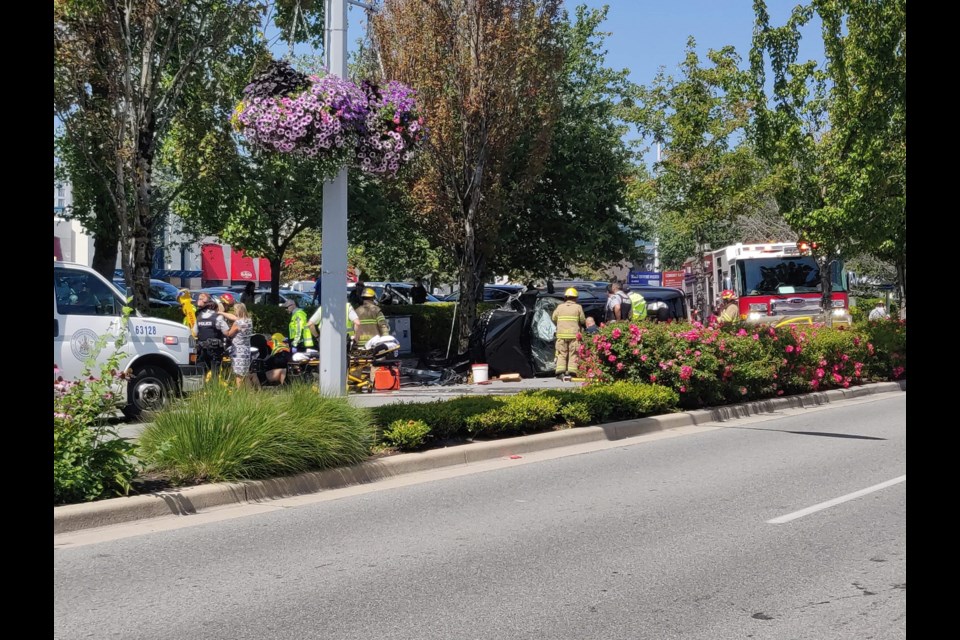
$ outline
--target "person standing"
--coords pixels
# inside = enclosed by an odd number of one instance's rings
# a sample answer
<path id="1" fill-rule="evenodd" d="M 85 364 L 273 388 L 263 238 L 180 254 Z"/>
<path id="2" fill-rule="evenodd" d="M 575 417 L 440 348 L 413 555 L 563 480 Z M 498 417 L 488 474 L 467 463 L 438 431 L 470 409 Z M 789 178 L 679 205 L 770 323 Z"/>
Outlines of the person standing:
<path id="1" fill-rule="evenodd" d="M 322 307 L 318 306 L 314 313 L 309 317 L 307 325 L 309 330 L 314 337 L 319 338 L 322 319 Z M 346 330 L 349 344 L 349 340 L 354 336 L 354 328 L 359 319 L 355 310 L 348 301 L 345 305 L 346 310 L 347 324 Z"/>
<path id="2" fill-rule="evenodd" d="M 564 294 L 564 302 L 557 306 L 551 317 L 556 326 L 556 343 L 555 350 L 556 374 L 558 378 L 576 375 L 578 370 L 578 338 L 580 331 L 586 327 L 586 318 L 582 306 L 577 303 L 578 291 L 574 288 L 568 288 Z"/>
<path id="3" fill-rule="evenodd" d="M 725 306 L 719 315 L 718 322 L 723 323 L 731 323 L 740 320 L 740 313 L 736 295 L 734 291 L 729 289 L 725 289 L 720 294 L 721 300 Z"/>
<path id="4" fill-rule="evenodd" d="M 411 299 L 414 304 L 422 304 L 426 302 L 427 296 L 427 291 L 423 284 L 423 278 L 418 278 L 416 281 L 416 285 L 411 288 Z"/>
<path id="5" fill-rule="evenodd" d="M 255 286 L 253 282 L 247 282 L 244 289 L 240 297 L 240 302 L 246 306 L 249 313 L 249 309 L 255 302 Z"/>
<path id="6" fill-rule="evenodd" d="M 284 304 L 285 307 L 291 315 L 288 332 L 290 351 L 294 354 L 301 350 L 314 347 L 313 336 L 307 327 L 308 321 L 305 311 L 297 306 L 296 301 L 292 298 L 288 298 Z"/>
<path id="7" fill-rule="evenodd" d="M 868 321 L 877 321 L 890 318 L 889 317 L 884 301 L 880 300 L 871 311 L 868 316 Z"/>
<path id="8" fill-rule="evenodd" d="M 615 281 L 607 285 L 608 298 L 606 308 L 605 323 L 629 319 L 632 317 L 632 305 L 630 299 L 621 290 L 621 285 Z"/>
<path id="9" fill-rule="evenodd" d="M 371 288 L 363 288 L 361 295 L 362 304 L 356 309 L 357 319 L 354 324 L 357 343 L 362 348 L 368 340 L 378 335 L 383 336 L 390 335 L 389 326 L 380 308 L 375 301 L 375 291 Z"/>
<path id="10" fill-rule="evenodd" d="M 631 303 L 631 319 L 635 322 L 643 320 L 647 317 L 648 313 L 645 299 L 641 294 L 632 290 L 630 284 L 627 282 L 623 284 L 622 289 L 629 299 Z"/>
<path id="11" fill-rule="evenodd" d="M 253 333 L 253 319 L 248 315 L 246 306 L 243 302 L 233 305 L 235 320 L 227 335 L 231 338 L 234 350 L 232 358 L 232 367 L 236 380 L 236 384 L 238 388 L 243 386 L 249 374 L 251 361 L 250 339 Z"/>
<path id="12" fill-rule="evenodd" d="M 197 361 L 209 371 L 212 379 L 218 380 L 225 347 L 225 337 L 229 329 L 227 323 L 217 310 L 217 306 L 208 293 L 200 293 L 198 297 L 198 305 L 199 311 L 196 316 L 195 333 L 197 337 L 197 346 L 198 350 Z"/>

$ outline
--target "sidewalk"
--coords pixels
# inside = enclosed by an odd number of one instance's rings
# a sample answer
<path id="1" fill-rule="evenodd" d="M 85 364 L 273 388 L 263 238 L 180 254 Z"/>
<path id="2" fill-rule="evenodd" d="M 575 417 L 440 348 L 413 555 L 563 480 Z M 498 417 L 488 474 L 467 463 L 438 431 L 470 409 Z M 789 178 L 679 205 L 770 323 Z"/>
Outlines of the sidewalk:
<path id="1" fill-rule="evenodd" d="M 847 389 L 840 389 L 605 424 L 467 444 L 417 453 L 407 453 L 364 462 L 356 465 L 274 479 L 205 485 L 152 494 L 118 498 L 54 508 L 54 534 L 64 533 L 171 515 L 187 516 L 210 508 L 234 504 L 255 503 L 371 482 L 410 473 L 603 440 L 614 441 L 672 428 L 722 421 L 791 408 L 808 408 L 846 399 L 897 391 L 906 391 L 906 381 L 868 384 Z M 521 383 L 500 383 L 499 387 L 515 389 L 514 393 L 527 388 L 554 388 L 558 386 L 576 386 L 553 379 L 533 379 L 524 382 L 543 386 L 525 386 Z M 421 401 L 440 392 L 439 388 L 424 388 L 428 392 L 411 396 L 412 401 Z M 493 393 L 505 393 L 495 384 L 478 387 Z M 452 394 L 437 397 L 452 397 L 466 394 L 460 387 L 451 387 Z M 401 401 L 409 391 L 400 390 L 392 401 Z"/>

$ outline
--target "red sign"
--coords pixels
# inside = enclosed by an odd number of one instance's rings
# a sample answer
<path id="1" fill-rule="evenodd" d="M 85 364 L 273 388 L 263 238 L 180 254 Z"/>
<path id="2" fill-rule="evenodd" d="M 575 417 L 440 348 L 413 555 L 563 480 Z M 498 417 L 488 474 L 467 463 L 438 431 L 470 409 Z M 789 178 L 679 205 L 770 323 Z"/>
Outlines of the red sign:
<path id="1" fill-rule="evenodd" d="M 683 285 L 684 275 L 684 271 L 680 270 L 676 271 L 663 271 L 663 286 L 681 289 Z"/>

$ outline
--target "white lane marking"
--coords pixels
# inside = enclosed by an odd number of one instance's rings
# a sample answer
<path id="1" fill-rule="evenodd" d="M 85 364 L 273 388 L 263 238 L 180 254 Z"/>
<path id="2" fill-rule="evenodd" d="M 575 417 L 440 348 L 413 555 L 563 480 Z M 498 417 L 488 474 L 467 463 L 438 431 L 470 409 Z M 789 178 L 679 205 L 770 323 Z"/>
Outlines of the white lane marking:
<path id="1" fill-rule="evenodd" d="M 854 499 L 899 483 L 906 481 L 906 475 L 898 477 L 846 495 L 776 518 L 766 521 L 770 524 L 782 524 L 802 517 L 810 514 Z"/>

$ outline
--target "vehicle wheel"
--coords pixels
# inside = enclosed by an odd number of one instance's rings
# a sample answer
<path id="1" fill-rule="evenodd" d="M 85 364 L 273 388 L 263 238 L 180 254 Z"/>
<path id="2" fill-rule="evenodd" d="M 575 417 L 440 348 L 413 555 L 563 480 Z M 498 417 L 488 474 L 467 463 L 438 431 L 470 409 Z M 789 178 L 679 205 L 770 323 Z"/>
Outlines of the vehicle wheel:
<path id="1" fill-rule="evenodd" d="M 174 393 L 174 383 L 172 377 L 162 368 L 155 366 L 146 366 L 136 371 L 136 372 L 128 384 L 128 392 L 129 404 L 123 409 L 123 413 L 129 418 L 139 418 L 145 415 L 159 410 L 167 403 Z"/>

